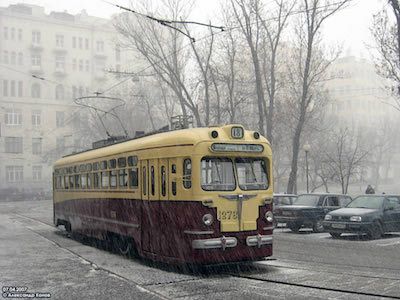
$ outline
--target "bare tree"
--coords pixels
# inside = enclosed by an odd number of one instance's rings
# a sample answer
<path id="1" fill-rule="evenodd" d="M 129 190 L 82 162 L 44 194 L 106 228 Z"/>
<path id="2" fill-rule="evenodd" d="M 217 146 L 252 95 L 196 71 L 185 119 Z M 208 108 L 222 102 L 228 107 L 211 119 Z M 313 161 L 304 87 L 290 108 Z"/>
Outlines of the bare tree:
<path id="1" fill-rule="evenodd" d="M 342 129 L 332 137 L 330 145 L 325 153 L 325 166 L 328 167 L 334 176 L 335 180 L 341 185 L 342 193 L 347 195 L 350 180 L 360 174 L 362 169 L 367 161 L 366 160 L 368 153 L 365 148 L 359 135 L 355 137 L 354 133 L 346 129 Z"/>
<path id="2" fill-rule="evenodd" d="M 268 104 L 263 104 L 264 114 L 266 121 L 266 125 L 267 129 L 266 133 L 267 137 L 272 144 L 273 140 L 273 128 L 275 120 L 275 107 L 276 95 L 283 82 L 279 78 L 280 65 L 278 61 L 279 57 L 279 49 L 283 32 L 287 24 L 287 21 L 295 6 L 296 1 L 275 0 L 274 2 L 278 9 L 277 15 L 267 20 L 263 19 L 259 13 L 257 16 L 260 20 L 265 36 L 262 41 L 263 42 L 262 53 L 262 72 L 264 79 L 268 100 Z"/>
<path id="3" fill-rule="evenodd" d="M 190 85 L 186 70 L 189 58 L 189 52 L 183 49 L 183 40 L 184 36 L 176 30 L 163 27 L 156 22 L 129 14 L 122 14 L 115 26 L 116 28 L 124 38 L 121 42 L 121 46 L 129 49 L 133 49 L 139 52 L 142 57 L 149 63 L 158 76 L 174 93 L 179 102 L 181 110 L 184 116 L 188 115 L 187 108 L 193 113 L 198 126 L 202 125 L 201 118 L 198 105 L 193 97 L 194 92 Z M 179 1 L 163 2 L 163 11 L 167 13 L 171 19 L 185 18 L 191 7 L 191 2 Z M 142 9 L 147 9 L 148 2 L 142 2 Z M 183 26 L 180 30 L 184 30 Z"/>
<path id="4" fill-rule="evenodd" d="M 260 0 L 231 0 L 231 5 L 237 22 L 247 42 L 251 55 L 253 67 L 254 68 L 255 84 L 257 99 L 256 103 L 258 108 L 258 129 L 260 133 L 265 134 L 264 112 L 265 98 L 265 94 L 263 85 L 259 50 L 261 39 L 261 24 L 259 16 L 262 9 Z"/>
<path id="5" fill-rule="evenodd" d="M 304 0 L 301 8 L 303 12 L 300 16 L 300 23 L 295 29 L 297 40 L 297 45 L 294 55 L 295 61 L 289 68 L 291 84 L 293 87 L 294 103 L 293 101 L 296 121 L 292 143 L 292 151 L 291 170 L 288 183 L 287 192 L 292 193 L 296 192 L 296 187 L 298 167 L 298 160 L 301 138 L 302 133 L 312 112 L 319 101 L 316 94 L 318 91 L 318 84 L 325 74 L 328 67 L 338 54 L 334 54 L 332 60 L 322 56 L 320 33 L 322 24 L 331 16 L 344 6 L 350 0 L 344 0 L 337 2 L 317 0 Z"/>
<path id="6" fill-rule="evenodd" d="M 400 9 L 398 0 L 388 0 L 393 14 L 395 18 L 392 23 L 387 13 L 386 8 L 375 15 L 371 32 L 374 38 L 376 45 L 376 49 L 379 55 L 379 56 L 376 62 L 376 69 L 381 76 L 390 80 L 391 82 L 389 89 L 396 97 L 396 104 L 394 107 L 398 110 L 400 110 Z"/>

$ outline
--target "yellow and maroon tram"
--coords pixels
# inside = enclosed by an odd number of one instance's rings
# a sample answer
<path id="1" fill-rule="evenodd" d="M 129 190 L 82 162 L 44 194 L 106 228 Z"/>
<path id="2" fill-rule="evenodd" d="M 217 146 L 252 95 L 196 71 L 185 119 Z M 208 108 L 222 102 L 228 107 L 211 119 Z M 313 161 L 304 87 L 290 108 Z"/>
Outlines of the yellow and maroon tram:
<path id="1" fill-rule="evenodd" d="M 101 239 L 112 239 L 124 254 L 134 247 L 140 256 L 163 262 L 206 264 L 260 259 L 272 255 L 273 216 L 272 211 L 272 163 L 270 143 L 256 132 L 244 130 L 241 125 L 228 125 L 221 127 L 198 128 L 164 132 L 70 155 L 58 160 L 54 166 L 54 222 L 56 226 L 64 225 L 66 230 Z"/>

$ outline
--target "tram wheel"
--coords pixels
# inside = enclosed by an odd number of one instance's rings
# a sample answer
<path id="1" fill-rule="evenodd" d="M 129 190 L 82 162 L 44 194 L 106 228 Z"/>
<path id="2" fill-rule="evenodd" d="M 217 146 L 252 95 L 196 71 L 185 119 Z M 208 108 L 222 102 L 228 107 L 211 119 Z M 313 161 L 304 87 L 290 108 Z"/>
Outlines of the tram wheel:
<path id="1" fill-rule="evenodd" d="M 112 241 L 114 249 L 118 251 L 118 253 L 124 256 L 129 256 L 127 257 L 135 256 L 134 246 L 131 240 L 132 239 L 127 238 L 122 236 L 114 235 L 112 239 Z"/>

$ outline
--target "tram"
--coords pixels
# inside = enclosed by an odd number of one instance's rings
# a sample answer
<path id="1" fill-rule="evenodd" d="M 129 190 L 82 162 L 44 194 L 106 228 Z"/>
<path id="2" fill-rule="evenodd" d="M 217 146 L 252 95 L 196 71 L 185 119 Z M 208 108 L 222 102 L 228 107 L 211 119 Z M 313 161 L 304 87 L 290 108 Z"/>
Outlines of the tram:
<path id="1" fill-rule="evenodd" d="M 168 263 L 210 264 L 262 259 L 272 255 L 273 228 L 272 200 L 273 196 L 272 179 L 272 154 L 269 142 L 257 132 L 244 130 L 241 125 L 228 125 L 220 127 L 196 128 L 170 131 L 137 138 L 63 157 L 54 164 L 53 181 L 54 225 L 65 225 L 65 230 L 104 240 L 111 240 L 123 254 L 134 248 L 141 257 Z"/>

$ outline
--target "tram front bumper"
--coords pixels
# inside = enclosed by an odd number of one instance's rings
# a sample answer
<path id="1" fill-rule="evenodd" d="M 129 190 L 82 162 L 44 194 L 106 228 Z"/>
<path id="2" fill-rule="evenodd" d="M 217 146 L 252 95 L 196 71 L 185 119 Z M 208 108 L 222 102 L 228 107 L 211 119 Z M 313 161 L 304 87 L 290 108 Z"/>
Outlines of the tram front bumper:
<path id="1" fill-rule="evenodd" d="M 236 237 L 227 237 L 223 236 L 219 238 L 203 239 L 192 240 L 192 249 L 220 249 L 224 250 L 227 248 L 232 248 L 238 246 L 238 241 Z M 259 249 L 263 245 L 272 245 L 272 241 L 273 239 L 271 235 L 262 235 L 258 234 L 253 236 L 246 236 L 246 245 L 250 247 L 255 247 L 256 245 Z"/>

